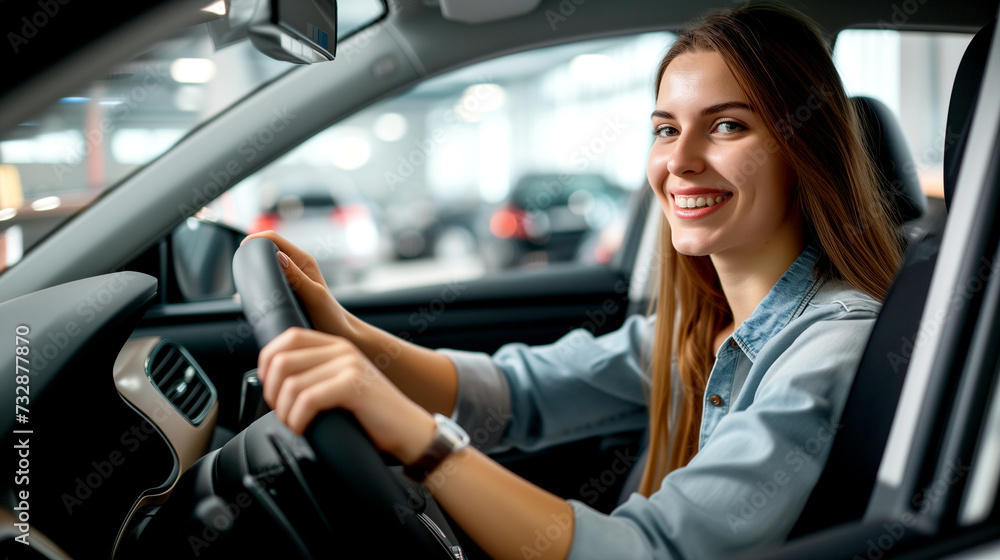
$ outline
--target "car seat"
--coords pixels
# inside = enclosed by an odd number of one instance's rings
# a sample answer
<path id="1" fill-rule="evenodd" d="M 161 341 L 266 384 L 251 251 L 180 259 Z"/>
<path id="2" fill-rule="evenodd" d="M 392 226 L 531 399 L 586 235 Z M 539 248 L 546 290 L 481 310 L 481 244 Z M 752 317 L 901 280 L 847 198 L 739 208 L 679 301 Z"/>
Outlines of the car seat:
<path id="1" fill-rule="evenodd" d="M 886 298 L 863 355 L 823 472 L 794 528 L 789 536 L 790 540 L 829 527 L 861 519 L 864 515 L 874 488 L 877 474 L 899 399 L 909 359 L 909 353 L 901 352 L 901 341 L 915 341 L 943 231 L 943 219 L 909 244 L 903 263 Z M 953 196 L 961 157 L 972 120 L 972 112 L 979 89 L 995 23 L 983 27 L 968 46 L 957 73 L 950 101 L 946 137 L 960 140 L 945 145 L 945 201 L 947 206 Z"/>

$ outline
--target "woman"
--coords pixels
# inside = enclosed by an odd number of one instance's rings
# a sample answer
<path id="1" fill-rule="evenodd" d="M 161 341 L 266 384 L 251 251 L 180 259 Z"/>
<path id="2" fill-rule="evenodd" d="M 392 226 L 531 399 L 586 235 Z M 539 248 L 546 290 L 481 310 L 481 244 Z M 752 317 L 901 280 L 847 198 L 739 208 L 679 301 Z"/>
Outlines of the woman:
<path id="1" fill-rule="evenodd" d="M 656 318 L 631 317 L 619 331 L 594 339 L 580 330 L 549 346 L 507 345 L 494 355 L 422 349 L 355 319 L 332 298 L 311 257 L 271 232 L 259 234 L 277 242 L 287 278 L 304 301 L 317 330 L 290 329 L 260 351 L 259 370 L 268 403 L 288 426 L 301 433 L 319 411 L 338 406 L 351 410 L 379 448 L 432 474 L 426 481 L 439 503 L 487 553 L 496 558 L 711 557 L 782 541 L 792 527 L 821 471 L 860 353 L 900 259 L 901 239 L 883 204 L 875 174 L 863 146 L 854 109 L 845 94 L 823 38 L 802 15 L 774 6 L 747 6 L 711 15 L 678 39 L 660 64 L 647 175 L 664 213 Z M 638 492 L 609 516 L 550 494 L 506 471 L 481 452 L 515 446 L 529 450 L 574 439 L 648 426 L 648 457 Z M 450 427 L 430 414 L 452 415 L 475 438 L 478 449 L 429 448 Z"/>

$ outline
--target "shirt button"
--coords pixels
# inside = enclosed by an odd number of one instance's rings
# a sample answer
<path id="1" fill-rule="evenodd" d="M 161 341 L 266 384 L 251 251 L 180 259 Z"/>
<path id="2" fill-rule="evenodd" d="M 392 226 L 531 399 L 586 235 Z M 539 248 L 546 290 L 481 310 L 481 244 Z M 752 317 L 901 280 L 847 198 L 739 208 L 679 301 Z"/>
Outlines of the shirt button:
<path id="1" fill-rule="evenodd" d="M 736 349 L 739 348 L 739 345 L 735 338 L 730 338 L 729 344 L 732 348 Z"/>
<path id="2" fill-rule="evenodd" d="M 719 406 L 721 405 L 723 401 L 721 397 L 716 394 L 712 394 L 709 398 L 710 403 L 715 406 Z"/>

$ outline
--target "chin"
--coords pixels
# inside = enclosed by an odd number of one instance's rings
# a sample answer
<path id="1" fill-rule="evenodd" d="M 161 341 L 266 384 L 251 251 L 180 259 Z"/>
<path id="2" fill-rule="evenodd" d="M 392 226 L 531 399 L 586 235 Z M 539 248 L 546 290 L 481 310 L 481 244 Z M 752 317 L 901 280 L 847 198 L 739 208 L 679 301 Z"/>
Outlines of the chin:
<path id="1" fill-rule="evenodd" d="M 679 253 L 688 256 L 697 257 L 710 255 L 712 252 L 709 246 L 701 240 L 696 240 L 672 239 L 672 244 L 675 250 Z"/>

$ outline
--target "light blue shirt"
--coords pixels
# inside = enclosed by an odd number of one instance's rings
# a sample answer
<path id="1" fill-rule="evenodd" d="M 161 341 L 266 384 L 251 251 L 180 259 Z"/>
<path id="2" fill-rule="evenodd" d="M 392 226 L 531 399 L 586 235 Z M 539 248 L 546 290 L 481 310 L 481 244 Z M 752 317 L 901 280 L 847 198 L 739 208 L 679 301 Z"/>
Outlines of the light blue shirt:
<path id="1" fill-rule="evenodd" d="M 621 558 L 716 558 L 785 542 L 822 470 L 858 363 L 881 304 L 843 282 L 813 278 L 816 250 L 808 247 L 782 276 L 754 312 L 719 348 L 705 391 L 698 452 L 687 466 L 671 472 L 649 499 L 635 493 L 608 516 L 577 500 L 569 500 L 576 517 L 570 560 Z M 533 347 L 509 343 L 493 355 L 445 350 L 458 370 L 458 398 L 453 417 L 468 431 L 475 445 L 485 451 L 496 452 L 514 447 L 530 451 L 576 439 L 645 428 L 648 420 L 646 400 L 648 345 L 653 333 L 653 319 L 634 315 L 617 331 L 595 338 L 583 329 L 574 330 L 553 344 Z M 544 537 L 522 545 L 521 554 L 528 559 L 546 545 Z M 539 536 L 562 527 L 555 519 L 552 527 L 540 527 Z"/>

